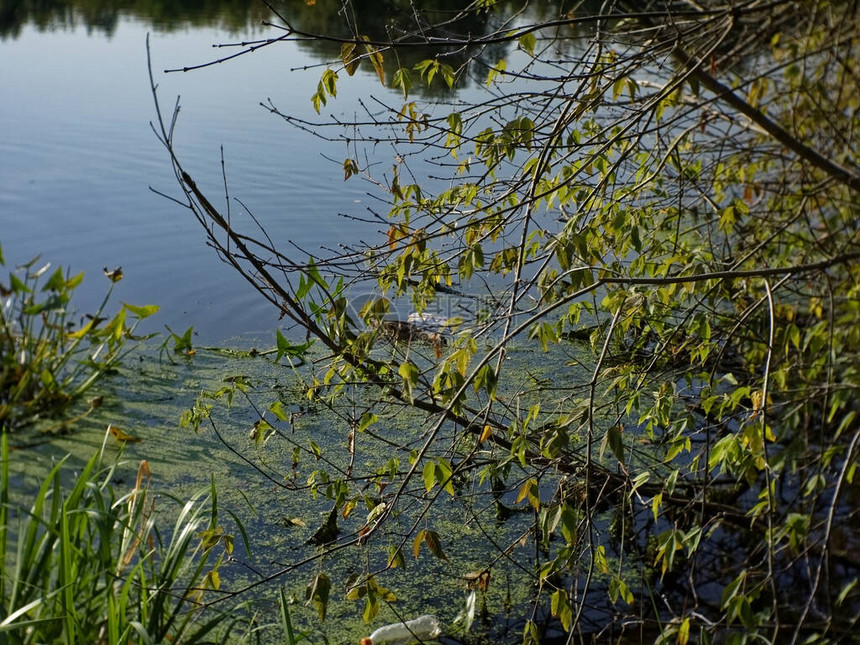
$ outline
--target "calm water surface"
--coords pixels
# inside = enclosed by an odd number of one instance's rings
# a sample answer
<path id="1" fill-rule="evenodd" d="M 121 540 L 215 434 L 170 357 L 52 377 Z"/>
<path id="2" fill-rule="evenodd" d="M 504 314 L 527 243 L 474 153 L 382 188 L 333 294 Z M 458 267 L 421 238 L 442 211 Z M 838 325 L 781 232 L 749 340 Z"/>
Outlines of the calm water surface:
<path id="1" fill-rule="evenodd" d="M 361 181 L 342 182 L 342 169 L 322 155 L 342 160 L 346 153 L 342 144 L 325 145 L 319 140 L 288 126 L 258 105 L 270 97 L 284 113 L 314 118 L 310 99 L 322 70 L 317 66 L 303 73 L 288 70 L 318 64 L 316 57 L 294 44 L 283 43 L 227 63 L 191 73 L 163 74 L 164 69 L 205 62 L 224 53 L 211 45 L 267 35 L 257 26 L 238 32 L 218 27 L 185 27 L 171 33 L 140 18 L 120 15 L 107 33 L 84 24 L 44 30 L 24 23 L 16 35 L 0 41 L 0 239 L 8 268 L 41 253 L 44 261 L 87 273 L 77 301 L 81 312 L 97 305 L 108 284 L 101 268 L 121 265 L 126 277 L 118 286 L 115 299 L 138 304 L 159 304 L 162 308 L 151 329 L 167 324 L 179 332 L 193 324 L 199 341 L 217 342 L 237 334 L 272 334 L 279 321 L 271 307 L 205 246 L 203 232 L 189 212 L 151 191 L 150 187 L 175 196 L 179 193 L 165 153 L 149 126 L 155 116 L 147 72 L 145 37 L 149 32 L 153 63 L 164 109 L 169 110 L 179 94 L 182 107 L 175 143 L 184 165 L 211 196 L 223 196 L 219 148 L 224 145 L 231 195 L 238 196 L 264 221 L 277 245 L 292 242 L 311 252 L 374 233 L 365 226 L 357 227 L 337 214 L 363 212 L 368 199 Z M 339 86 L 338 100 L 329 102 L 328 112 L 344 117 L 354 113 L 358 91 L 388 92 L 361 72 Z"/>

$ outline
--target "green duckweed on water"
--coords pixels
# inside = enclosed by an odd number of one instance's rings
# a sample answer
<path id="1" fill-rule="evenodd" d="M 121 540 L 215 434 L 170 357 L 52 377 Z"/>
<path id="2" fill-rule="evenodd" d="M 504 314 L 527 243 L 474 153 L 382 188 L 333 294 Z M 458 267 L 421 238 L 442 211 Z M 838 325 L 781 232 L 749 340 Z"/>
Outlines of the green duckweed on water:
<path id="1" fill-rule="evenodd" d="M 252 348 L 250 339 L 236 339 L 233 350 L 198 349 L 191 355 L 166 355 L 151 344 L 102 385 L 103 405 L 38 448 L 21 449 L 12 463 L 16 492 L 26 497 L 54 461 L 69 453 L 66 469 L 71 475 L 104 444 L 106 460 L 121 459 L 113 480 L 118 489 L 132 487 L 140 461 L 148 462 L 153 489 L 182 500 L 214 481 L 218 494 L 219 524 L 235 538 L 232 559 L 222 567 L 220 593 L 207 596 L 218 610 L 248 602 L 241 611 L 252 617 L 264 642 L 284 642 L 279 623 L 278 590 L 284 588 L 296 630 L 308 633 L 312 642 L 356 642 L 380 625 L 429 613 L 437 615 L 446 636 L 462 637 L 462 611 L 473 594 L 476 620 L 470 634 L 505 631 L 506 616 L 526 616 L 537 591 L 526 568 L 541 556 L 527 538 L 534 510 L 510 492 L 497 504 L 487 484 L 463 481 L 456 500 L 443 490 L 430 518 L 423 516 L 425 488 L 419 472 L 392 522 L 372 540 L 327 551 L 340 543 L 317 546 L 312 539 L 331 516 L 337 519 L 337 539 L 344 543 L 361 530 L 375 504 L 390 498 L 386 474 L 373 481 L 378 470 L 408 468 L 410 455 L 427 429 L 419 411 L 403 410 L 382 417 L 368 430 L 350 435 L 349 412 L 310 403 L 305 392 L 309 366 L 277 362 Z M 347 472 L 364 475 L 365 483 L 349 493 L 351 501 L 332 512 L 338 496 L 322 486 L 312 492 L 307 482 L 341 478 Z M 367 598 L 347 599 L 347 583 L 359 581 L 371 573 L 382 592 L 371 622 Z M 306 598 L 309 584 L 322 573 L 331 583 L 324 621 L 320 622 L 317 606 Z M 513 353 L 512 362 L 523 361 L 523 387 L 552 368 L 546 363 L 529 366 L 531 352 Z M 212 404 L 211 416 L 196 429 L 180 426 L 180 417 L 194 406 Z M 426 539 L 416 546 L 414 538 L 423 528 L 439 537 L 438 551 L 434 556 Z M 507 637 L 514 642 L 521 638 L 521 624 L 513 624 Z M 498 546 L 517 554 L 509 561 L 494 555 Z M 398 567 L 385 571 L 386 565 L 399 548 Z M 498 521 L 499 507 L 507 510 L 507 521 Z M 116 429 L 135 441 L 118 441 Z"/>

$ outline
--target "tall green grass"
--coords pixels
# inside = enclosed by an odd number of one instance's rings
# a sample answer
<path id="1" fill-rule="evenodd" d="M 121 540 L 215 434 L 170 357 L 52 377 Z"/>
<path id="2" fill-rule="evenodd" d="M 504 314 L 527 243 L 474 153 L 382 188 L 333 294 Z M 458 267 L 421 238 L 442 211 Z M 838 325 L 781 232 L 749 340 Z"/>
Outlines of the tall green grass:
<path id="1" fill-rule="evenodd" d="M 101 450 L 92 457 L 73 481 L 65 484 L 68 475 L 65 460 L 55 465 L 42 482 L 29 509 L 14 505 L 10 498 L 9 433 L 2 433 L 2 464 L 0 468 L 0 641 L 11 645 L 35 643 L 197 643 L 216 634 L 220 641 L 238 621 L 223 613 L 201 607 L 219 583 L 218 568 L 233 542 L 217 525 L 217 506 L 213 490 L 200 492 L 184 504 L 159 494 L 158 505 L 168 502 L 175 505 L 173 509 L 155 509 L 155 497 L 150 492 L 148 463 L 141 462 L 134 488 L 120 496 L 110 483 L 115 466 L 103 467 Z M 177 510 L 171 531 L 163 536 L 157 528 L 155 519 Z"/>

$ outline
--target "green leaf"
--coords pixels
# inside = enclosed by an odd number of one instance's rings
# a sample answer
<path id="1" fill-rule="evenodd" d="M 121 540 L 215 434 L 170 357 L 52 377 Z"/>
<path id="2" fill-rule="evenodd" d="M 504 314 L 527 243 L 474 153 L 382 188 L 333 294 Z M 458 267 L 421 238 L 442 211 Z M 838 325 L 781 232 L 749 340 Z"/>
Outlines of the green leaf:
<path id="1" fill-rule="evenodd" d="M 330 594 L 331 586 L 331 582 L 328 576 L 323 573 L 315 575 L 306 588 L 306 605 L 313 603 L 317 610 L 320 621 L 324 621 L 326 616 L 327 606 Z"/>
<path id="2" fill-rule="evenodd" d="M 64 289 L 66 282 L 63 275 L 62 269 L 58 268 L 50 277 L 42 289 L 44 291 L 50 290 L 57 291 L 61 291 Z"/>
<path id="3" fill-rule="evenodd" d="M 490 399 L 494 400 L 496 395 L 497 381 L 497 377 L 495 371 L 489 364 L 486 364 L 479 369 L 474 378 L 473 387 L 477 395 L 482 389 L 486 391 Z"/>
<path id="4" fill-rule="evenodd" d="M 724 590 L 721 596 L 721 608 L 725 609 L 728 605 L 738 594 L 746 579 L 747 573 L 746 571 L 742 571 Z"/>
<path id="5" fill-rule="evenodd" d="M 41 381 L 44 387 L 49 391 L 55 389 L 57 384 L 55 379 L 53 375 L 50 370 L 46 369 L 41 372 Z"/>
<path id="6" fill-rule="evenodd" d="M 193 326 L 190 326 L 181 337 L 172 331 L 169 326 L 167 330 L 171 333 L 171 337 L 174 342 L 174 352 L 177 353 L 187 352 L 192 350 L 192 342 Z"/>
<path id="7" fill-rule="evenodd" d="M 156 305 L 137 306 L 126 303 L 122 303 L 124 307 L 139 319 L 144 319 L 154 314 L 159 311 L 160 307 Z"/>
<path id="8" fill-rule="evenodd" d="M 609 569 L 605 554 L 605 548 L 602 544 L 595 549 L 594 555 L 594 559 L 595 565 L 600 572 L 604 574 L 608 573 Z"/>
<path id="9" fill-rule="evenodd" d="M 619 425 L 613 425 L 607 430 L 606 437 L 609 446 L 616 459 L 622 464 L 624 464 L 624 446 L 622 438 L 622 427 Z"/>
<path id="10" fill-rule="evenodd" d="M 44 302 L 35 303 L 28 306 L 22 308 L 22 313 L 27 316 L 34 316 L 40 313 L 45 310 L 48 304 L 48 301 L 42 301 Z"/>
<path id="11" fill-rule="evenodd" d="M 373 621 L 378 614 L 380 609 L 378 600 L 375 595 L 368 595 L 365 601 L 365 605 L 363 613 L 363 619 L 365 623 L 369 623 Z"/>
<path id="12" fill-rule="evenodd" d="M 408 98 L 409 93 L 412 87 L 412 82 L 409 70 L 405 68 L 399 68 L 395 73 L 392 80 L 392 87 L 398 87 L 402 90 L 404 99 Z"/>
<path id="13" fill-rule="evenodd" d="M 406 564 L 402 549 L 395 546 L 388 547 L 388 553 L 387 566 L 394 568 L 405 568 Z"/>
<path id="14" fill-rule="evenodd" d="M 442 458 L 438 458 L 435 463 L 435 478 L 444 489 L 447 492 L 453 497 L 455 496 L 452 480 L 452 468 L 448 461 Z"/>
<path id="15" fill-rule="evenodd" d="M 634 597 L 627 584 L 619 576 L 615 576 L 610 580 L 609 589 L 609 596 L 612 603 L 617 603 L 619 599 L 629 605 L 632 605 L 634 601 Z"/>
<path id="16" fill-rule="evenodd" d="M 277 353 L 275 362 L 285 355 L 295 356 L 300 358 L 312 347 L 315 342 L 313 339 L 301 344 L 292 344 L 285 338 L 279 329 L 276 329 L 276 341 Z"/>
<path id="17" fill-rule="evenodd" d="M 365 431 L 368 427 L 378 421 L 378 417 L 376 414 L 369 412 L 365 412 L 362 416 L 359 423 L 357 430 L 361 432 Z"/>
<path id="18" fill-rule="evenodd" d="M 432 461 L 428 461 L 425 465 L 422 472 L 423 479 L 426 491 L 429 492 L 436 485 L 436 464 Z"/>
<path id="19" fill-rule="evenodd" d="M 847 596 L 858 584 L 858 578 L 853 578 L 849 583 L 844 586 L 836 598 L 836 602 L 837 606 L 842 605 Z"/>
<path id="20" fill-rule="evenodd" d="M 413 398 L 412 393 L 413 387 L 417 386 L 419 375 L 419 371 L 416 365 L 409 361 L 405 361 L 398 367 L 398 373 L 401 377 L 403 381 L 406 397 L 411 401 Z"/>
<path id="21" fill-rule="evenodd" d="M 501 59 L 494 65 L 496 66 L 491 67 L 487 75 L 486 84 L 487 87 L 490 87 L 493 83 L 498 75 L 502 74 L 506 71 L 507 63 L 506 59 Z"/>
<path id="22" fill-rule="evenodd" d="M 567 544 L 571 546 L 576 544 L 578 536 L 578 524 L 579 520 L 576 512 L 567 503 L 563 504 L 560 520 L 562 534 Z"/>
<path id="23" fill-rule="evenodd" d="M 518 42 L 520 47 L 530 55 L 534 57 L 534 50 L 536 42 L 535 36 L 533 32 L 529 32 L 519 37 Z"/>
<path id="24" fill-rule="evenodd" d="M 282 402 L 278 400 L 274 402 L 269 406 L 269 410 L 281 421 L 287 421 L 289 417 L 288 413 L 285 409 Z"/>
<path id="25" fill-rule="evenodd" d="M 10 273 L 10 279 L 11 289 L 13 293 L 31 293 L 31 289 L 22 281 L 15 275 Z"/>
<path id="26" fill-rule="evenodd" d="M 570 602 L 567 591 L 563 589 L 558 589 L 551 595 L 551 612 L 553 616 L 557 617 L 560 621 L 564 630 L 568 631 L 571 625 L 573 616 Z"/>

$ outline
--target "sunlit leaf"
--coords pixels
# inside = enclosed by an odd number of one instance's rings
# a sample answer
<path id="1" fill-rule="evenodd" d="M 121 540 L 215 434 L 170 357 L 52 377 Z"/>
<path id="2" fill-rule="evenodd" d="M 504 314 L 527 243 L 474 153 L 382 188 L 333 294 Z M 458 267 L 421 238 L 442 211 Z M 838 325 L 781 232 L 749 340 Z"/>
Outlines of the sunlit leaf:
<path id="1" fill-rule="evenodd" d="M 108 424 L 106 427 L 109 433 L 117 440 L 121 442 L 132 443 L 136 443 L 142 441 L 142 439 L 130 434 L 118 427 Z"/>
<path id="2" fill-rule="evenodd" d="M 341 47 L 341 59 L 344 65 L 345 70 L 349 76 L 353 76 L 360 64 L 360 57 L 356 51 L 356 43 L 343 43 Z"/>
<path id="3" fill-rule="evenodd" d="M 284 407 L 282 402 L 279 400 L 274 402 L 269 406 L 269 410 L 281 421 L 287 421 L 289 417 L 289 414 Z"/>
<path id="4" fill-rule="evenodd" d="M 123 306 L 140 319 L 146 318 L 154 314 L 159 311 L 160 307 L 156 305 L 137 306 L 126 303 L 123 303 Z"/>
<path id="5" fill-rule="evenodd" d="M 377 415 L 373 413 L 369 412 L 365 412 L 360 419 L 359 424 L 357 429 L 360 433 L 364 431 L 373 424 L 379 420 Z"/>
<path id="6" fill-rule="evenodd" d="M 426 491 L 429 492 L 436 485 L 436 467 L 434 461 L 428 461 L 425 465 L 422 472 L 423 479 Z"/>
<path id="7" fill-rule="evenodd" d="M 372 64 L 382 86 L 386 86 L 386 77 L 383 62 L 383 58 L 382 53 L 368 42 L 364 47 L 369 59 Z M 365 36 L 361 36 L 361 40 L 368 41 L 370 40 Z"/>
<path id="8" fill-rule="evenodd" d="M 564 630 L 569 630 L 572 622 L 572 607 L 566 590 L 562 589 L 558 589 L 551 595 L 551 611 L 552 615 L 558 618 L 561 623 Z"/>
<path id="9" fill-rule="evenodd" d="M 534 33 L 530 32 L 519 37 L 518 42 L 520 47 L 530 55 L 534 57 L 534 51 L 536 40 Z"/>
<path id="10" fill-rule="evenodd" d="M 392 87 L 398 87 L 402 90 L 404 99 L 407 98 L 412 87 L 411 75 L 408 69 L 404 68 L 399 68 L 395 73 L 392 80 Z"/>
<path id="11" fill-rule="evenodd" d="M 491 426 L 489 424 L 485 425 L 479 438 L 479 442 L 482 443 L 486 441 L 492 437 L 493 431 Z"/>
<path id="12" fill-rule="evenodd" d="M 64 289 L 66 284 L 66 281 L 63 275 L 62 269 L 58 268 L 51 276 L 42 289 L 44 291 L 49 290 L 60 291 Z"/>
<path id="13" fill-rule="evenodd" d="M 425 529 L 420 529 L 416 535 L 413 541 L 413 555 L 416 560 L 419 556 L 421 544 L 423 543 L 426 531 Z"/>

